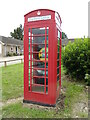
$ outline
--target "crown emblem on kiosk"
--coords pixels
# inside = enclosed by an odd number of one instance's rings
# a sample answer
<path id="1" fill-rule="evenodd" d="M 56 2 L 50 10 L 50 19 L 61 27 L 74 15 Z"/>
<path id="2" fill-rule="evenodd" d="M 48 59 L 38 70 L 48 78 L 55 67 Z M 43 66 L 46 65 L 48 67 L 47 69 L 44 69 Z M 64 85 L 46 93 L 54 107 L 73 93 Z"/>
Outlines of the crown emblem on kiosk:
<path id="1" fill-rule="evenodd" d="M 40 15 L 42 13 L 39 11 L 38 10 L 37 15 Z"/>

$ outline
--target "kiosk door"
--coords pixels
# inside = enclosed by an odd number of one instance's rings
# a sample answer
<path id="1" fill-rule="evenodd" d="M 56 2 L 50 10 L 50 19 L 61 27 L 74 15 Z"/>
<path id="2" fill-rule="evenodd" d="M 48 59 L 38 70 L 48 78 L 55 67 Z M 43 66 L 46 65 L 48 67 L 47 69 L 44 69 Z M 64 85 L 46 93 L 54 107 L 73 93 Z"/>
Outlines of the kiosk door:
<path id="1" fill-rule="evenodd" d="M 29 53 L 28 57 L 29 55 L 28 60 L 29 58 L 28 63 L 28 69 L 29 67 L 28 71 L 29 89 L 30 92 L 36 92 L 48 94 L 48 32 L 49 28 L 47 27 L 42 27 L 40 28 L 28 28 L 28 39 L 29 46 L 28 53 Z"/>

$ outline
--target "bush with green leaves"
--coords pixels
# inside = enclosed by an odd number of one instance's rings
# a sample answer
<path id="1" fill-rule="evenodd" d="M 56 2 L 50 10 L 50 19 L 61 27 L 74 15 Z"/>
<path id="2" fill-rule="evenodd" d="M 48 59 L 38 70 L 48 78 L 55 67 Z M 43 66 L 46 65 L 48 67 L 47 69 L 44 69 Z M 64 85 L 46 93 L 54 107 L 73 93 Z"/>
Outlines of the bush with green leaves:
<path id="1" fill-rule="evenodd" d="M 8 52 L 6 55 L 6 56 L 10 56 L 8 57 L 13 56 L 13 54 Z"/>
<path id="2" fill-rule="evenodd" d="M 81 80 L 85 78 L 86 74 L 90 74 L 89 71 L 90 73 L 89 68 L 90 65 L 89 60 L 90 50 L 88 50 L 88 38 L 85 38 L 81 39 L 75 39 L 75 41 L 73 43 L 69 42 L 66 47 L 63 48 L 62 53 L 62 62 L 65 67 L 67 71 L 67 73 L 68 73 L 73 77 L 77 79 L 80 79 Z"/>

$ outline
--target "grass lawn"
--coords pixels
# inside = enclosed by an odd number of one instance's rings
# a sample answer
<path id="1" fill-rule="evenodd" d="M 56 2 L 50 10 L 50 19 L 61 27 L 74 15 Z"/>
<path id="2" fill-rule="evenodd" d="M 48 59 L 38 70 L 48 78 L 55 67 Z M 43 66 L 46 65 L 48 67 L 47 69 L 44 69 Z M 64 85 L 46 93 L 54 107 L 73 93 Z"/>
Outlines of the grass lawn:
<path id="1" fill-rule="evenodd" d="M 53 109 L 55 108 L 49 110 L 45 109 L 34 108 L 30 108 L 26 106 L 23 105 L 22 101 L 20 102 L 10 104 L 3 107 L 3 118 L 11 118 L 9 117 L 18 118 L 68 118 L 66 117 L 72 118 L 73 116 L 73 112 L 72 114 L 73 108 L 73 104 L 77 102 L 80 96 L 80 94 L 84 92 L 84 87 L 83 83 L 73 82 L 67 80 L 67 78 L 63 78 L 63 76 L 64 70 L 62 66 L 62 87 L 64 90 L 64 91 L 63 95 L 65 96 L 64 103 L 64 108 L 62 109 L 57 109 L 59 110 Z M 22 96 L 23 96 L 23 64 L 18 64 L 16 65 L 12 65 L 5 67 L 2 68 L 2 77 L 3 93 L 3 101 L 5 101 L 9 99 L 16 98 Z M 82 116 L 81 112 L 79 115 L 80 117 L 87 117 L 87 114 L 85 114 Z M 87 95 L 84 97 L 88 97 Z M 83 99 L 85 98 L 80 98 Z"/>
<path id="2" fill-rule="evenodd" d="M 6 67 L 2 67 L 2 97 L 3 101 L 5 101 L 12 98 L 16 98 L 20 96 L 23 96 L 23 64 L 14 64 L 16 65 L 11 65 Z"/>
<path id="3" fill-rule="evenodd" d="M 17 104 L 13 104 L 3 108 L 4 113 L 3 117 L 7 117 L 20 118 L 43 118 L 41 117 L 46 118 L 54 117 L 54 112 L 53 111 L 41 110 L 33 108 L 32 109 L 27 107 L 23 107 L 23 104 L 21 103 L 15 103 Z"/>

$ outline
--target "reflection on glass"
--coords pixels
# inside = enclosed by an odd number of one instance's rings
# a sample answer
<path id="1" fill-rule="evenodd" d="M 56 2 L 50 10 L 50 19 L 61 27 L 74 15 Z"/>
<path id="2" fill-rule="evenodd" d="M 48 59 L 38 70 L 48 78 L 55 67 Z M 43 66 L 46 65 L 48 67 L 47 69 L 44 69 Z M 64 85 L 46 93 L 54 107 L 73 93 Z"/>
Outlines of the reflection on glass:
<path id="1" fill-rule="evenodd" d="M 58 38 L 60 38 L 60 31 L 58 29 Z"/>
<path id="2" fill-rule="evenodd" d="M 46 94 L 48 94 L 48 87 L 46 87 Z"/>
<path id="3" fill-rule="evenodd" d="M 57 76 L 59 73 L 59 68 L 57 68 Z"/>
<path id="4" fill-rule="evenodd" d="M 31 35 L 30 31 L 30 27 L 29 30 L 29 37 Z"/>
<path id="5" fill-rule="evenodd" d="M 43 75 L 42 78 L 38 76 L 34 76 L 33 74 L 33 79 L 32 83 L 34 84 L 38 84 L 45 85 L 45 79 Z M 46 85 L 48 85 L 48 78 L 46 78 Z"/>
<path id="6" fill-rule="evenodd" d="M 45 36 L 35 36 L 37 37 L 33 37 L 33 44 L 45 44 Z"/>
<path id="7" fill-rule="evenodd" d="M 32 34 L 34 35 L 45 34 L 45 27 L 41 28 L 32 28 Z"/>
<path id="8" fill-rule="evenodd" d="M 57 53 L 57 59 L 59 59 L 59 53 Z"/>
<path id="9" fill-rule="evenodd" d="M 44 86 L 40 86 L 32 85 L 32 91 L 35 92 L 43 92 L 44 94 Z"/>
<path id="10" fill-rule="evenodd" d="M 58 89 L 60 85 L 59 86 L 59 81 L 57 81 L 57 89 Z"/>
<path id="11" fill-rule="evenodd" d="M 30 36 L 29 38 L 29 45 L 30 43 Z"/>
<path id="12" fill-rule="evenodd" d="M 34 68 L 34 72 L 33 75 L 36 76 L 40 76 L 45 77 L 45 70 L 39 69 L 35 70 Z M 48 71 L 46 69 L 46 77 L 48 77 Z"/>

